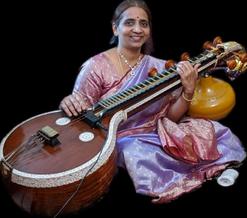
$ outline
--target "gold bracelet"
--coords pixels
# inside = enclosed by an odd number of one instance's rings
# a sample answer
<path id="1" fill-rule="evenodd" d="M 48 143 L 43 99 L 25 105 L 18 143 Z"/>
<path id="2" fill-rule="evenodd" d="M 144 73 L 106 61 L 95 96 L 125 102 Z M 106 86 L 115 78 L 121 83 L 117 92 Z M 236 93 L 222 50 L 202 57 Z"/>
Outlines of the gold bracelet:
<path id="1" fill-rule="evenodd" d="M 182 92 L 182 96 L 185 101 L 190 102 L 193 100 L 193 96 L 191 99 L 189 99 L 186 97 L 184 92 Z"/>

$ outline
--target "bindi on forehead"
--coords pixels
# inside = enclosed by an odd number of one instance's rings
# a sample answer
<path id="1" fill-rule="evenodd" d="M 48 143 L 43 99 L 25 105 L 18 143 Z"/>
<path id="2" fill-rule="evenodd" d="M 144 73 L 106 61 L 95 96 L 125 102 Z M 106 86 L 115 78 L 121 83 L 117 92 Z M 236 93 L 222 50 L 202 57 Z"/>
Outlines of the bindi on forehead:
<path id="1" fill-rule="evenodd" d="M 138 20 L 138 21 L 142 20 L 146 20 L 146 18 L 138 16 L 134 16 L 132 17 L 127 18 L 129 19 Z"/>
<path id="2" fill-rule="evenodd" d="M 148 19 L 148 15 L 147 15 L 146 11 L 141 8 L 137 7 L 131 7 L 129 8 L 123 12 L 123 17 L 127 17 L 133 19 Z"/>
<path id="3" fill-rule="evenodd" d="M 139 16 L 137 16 L 132 19 L 135 19 L 137 21 L 139 21 L 146 20 L 146 19 Z"/>

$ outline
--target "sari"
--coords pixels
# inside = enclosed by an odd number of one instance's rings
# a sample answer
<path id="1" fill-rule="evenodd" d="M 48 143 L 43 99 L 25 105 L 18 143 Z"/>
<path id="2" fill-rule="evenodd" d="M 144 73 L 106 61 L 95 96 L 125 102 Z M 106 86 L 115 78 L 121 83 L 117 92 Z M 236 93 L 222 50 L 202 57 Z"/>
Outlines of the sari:
<path id="1" fill-rule="evenodd" d="M 232 165 L 241 163 L 246 157 L 246 153 L 238 137 L 227 127 L 216 121 L 211 121 L 206 119 L 192 118 L 186 116 L 176 123 L 168 119 L 166 115 L 170 105 L 180 96 L 182 88 L 178 88 L 177 90 L 170 92 L 160 99 L 140 110 L 125 121 L 119 125 L 117 136 L 118 166 L 126 169 L 133 182 L 136 192 L 143 195 L 152 196 L 152 203 L 165 203 L 177 198 L 181 195 L 200 187 L 204 182 L 211 179 L 228 167 Z M 120 92 L 148 78 L 148 70 L 154 67 L 160 72 L 164 69 L 165 61 L 145 54 L 140 63 L 134 70 L 133 74 L 127 73 L 123 76 L 118 75 L 116 68 L 107 55 L 103 52 L 91 58 L 84 63 L 76 80 L 73 92 L 79 93 L 83 96 L 84 104 L 90 107 L 98 101 L 104 99 Z"/>

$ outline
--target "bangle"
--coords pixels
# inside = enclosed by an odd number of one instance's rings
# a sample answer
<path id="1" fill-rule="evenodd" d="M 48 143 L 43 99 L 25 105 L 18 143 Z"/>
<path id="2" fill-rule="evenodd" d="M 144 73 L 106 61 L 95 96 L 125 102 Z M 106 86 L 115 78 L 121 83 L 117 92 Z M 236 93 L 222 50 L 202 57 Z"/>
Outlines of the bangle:
<path id="1" fill-rule="evenodd" d="M 190 102 L 193 100 L 193 96 L 191 99 L 189 99 L 186 97 L 184 92 L 182 92 L 182 96 L 185 101 Z"/>

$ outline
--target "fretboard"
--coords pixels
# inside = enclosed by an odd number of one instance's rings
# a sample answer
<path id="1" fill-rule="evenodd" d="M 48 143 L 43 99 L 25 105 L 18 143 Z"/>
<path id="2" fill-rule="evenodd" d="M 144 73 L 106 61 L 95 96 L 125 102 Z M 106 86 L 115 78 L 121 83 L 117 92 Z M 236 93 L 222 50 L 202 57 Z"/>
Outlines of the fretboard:
<path id="1" fill-rule="evenodd" d="M 100 101 L 94 106 L 94 110 L 100 111 L 101 115 L 109 112 L 121 109 L 128 108 L 128 111 L 135 109 L 143 104 L 163 96 L 163 95 L 172 90 L 182 85 L 181 84 L 180 78 L 176 70 L 176 65 L 166 70 L 161 70 L 163 71 L 157 73 L 157 75 L 150 77 L 143 81 L 121 92 L 110 97 Z M 205 51 L 197 56 L 189 59 L 193 66 L 198 63 L 200 64 L 199 73 L 203 73 L 206 69 L 210 67 L 216 63 L 216 55 L 209 51 Z"/>

